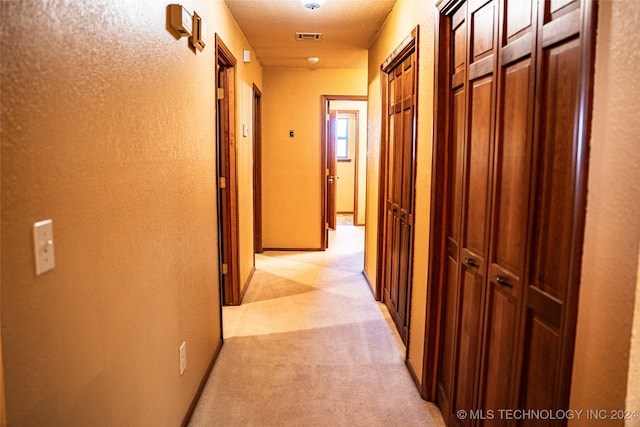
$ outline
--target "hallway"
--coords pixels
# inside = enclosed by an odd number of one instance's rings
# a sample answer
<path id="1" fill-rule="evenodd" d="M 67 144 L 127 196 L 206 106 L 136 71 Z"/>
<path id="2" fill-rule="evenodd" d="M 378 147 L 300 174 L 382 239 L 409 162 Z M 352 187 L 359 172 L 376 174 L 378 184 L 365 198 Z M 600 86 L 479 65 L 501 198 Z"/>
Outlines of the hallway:
<path id="1" fill-rule="evenodd" d="M 301 425 L 402 426 L 444 426 L 436 405 L 422 400 L 404 364 L 404 348 L 385 307 L 375 301 L 362 274 L 364 228 L 350 225 L 343 218 L 331 238 L 330 248 L 325 252 L 267 252 L 256 256 L 256 272 L 242 305 L 223 308 L 224 344 L 189 426 Z"/>

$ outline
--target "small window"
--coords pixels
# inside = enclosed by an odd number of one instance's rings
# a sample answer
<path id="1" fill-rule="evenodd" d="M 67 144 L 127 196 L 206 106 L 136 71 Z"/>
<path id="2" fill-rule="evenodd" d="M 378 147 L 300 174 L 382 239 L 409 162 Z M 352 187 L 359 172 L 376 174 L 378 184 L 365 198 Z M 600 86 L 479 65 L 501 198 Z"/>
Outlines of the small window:
<path id="1" fill-rule="evenodd" d="M 349 118 L 337 118 L 337 134 L 336 151 L 336 155 L 337 159 L 349 159 L 349 144 L 348 140 L 349 130 Z"/>

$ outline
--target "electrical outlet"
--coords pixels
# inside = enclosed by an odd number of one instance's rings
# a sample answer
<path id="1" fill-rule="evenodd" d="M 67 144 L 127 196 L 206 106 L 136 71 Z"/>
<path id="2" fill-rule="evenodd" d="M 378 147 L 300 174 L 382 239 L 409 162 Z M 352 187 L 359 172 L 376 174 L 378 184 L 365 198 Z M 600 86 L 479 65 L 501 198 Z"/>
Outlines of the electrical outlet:
<path id="1" fill-rule="evenodd" d="M 187 366 L 186 349 L 186 342 L 183 341 L 179 348 L 179 357 L 180 371 L 180 375 L 183 375 L 184 371 L 185 371 Z"/>

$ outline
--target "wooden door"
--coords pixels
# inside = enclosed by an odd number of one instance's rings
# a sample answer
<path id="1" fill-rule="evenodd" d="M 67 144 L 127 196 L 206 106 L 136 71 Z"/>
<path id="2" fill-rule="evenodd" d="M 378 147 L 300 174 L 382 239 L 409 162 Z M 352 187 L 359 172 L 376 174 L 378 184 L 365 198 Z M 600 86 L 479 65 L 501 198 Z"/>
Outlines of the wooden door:
<path id="1" fill-rule="evenodd" d="M 218 186 L 219 190 L 218 205 L 220 280 L 222 284 L 222 297 L 225 305 L 240 305 L 241 299 L 239 276 L 238 249 L 238 230 L 236 152 L 235 103 L 235 58 L 221 40 L 216 35 L 217 77 L 218 96 L 217 107 L 217 132 Z"/>
<path id="2" fill-rule="evenodd" d="M 528 213 L 535 74 L 535 43 L 536 21 L 535 7 L 530 0 L 505 0 L 499 7 L 499 35 L 496 39 L 500 49 L 499 64 L 497 68 L 498 82 L 494 152 L 493 200 L 491 214 L 491 224 L 484 325 L 483 355 L 479 390 L 478 407 L 487 411 L 513 407 L 514 381 L 517 356 L 518 324 L 521 313 Z M 496 420 L 494 425 L 504 425 L 506 420 Z"/>
<path id="3" fill-rule="evenodd" d="M 384 68 L 387 78 L 387 113 L 386 124 L 387 134 L 385 147 L 386 159 L 383 163 L 386 167 L 382 174 L 385 178 L 384 193 L 384 214 L 382 226 L 384 251 L 383 255 L 382 298 L 387 307 L 403 341 L 407 343 L 408 331 L 412 252 L 413 246 L 413 203 L 415 180 L 415 148 L 416 93 L 416 58 L 415 45 Z"/>
<path id="4" fill-rule="evenodd" d="M 489 235 L 493 147 L 496 73 L 495 69 L 497 22 L 497 1 L 482 3 L 476 2 L 474 8 L 468 7 L 466 20 L 468 24 L 466 33 L 467 41 L 467 80 L 465 84 L 467 93 L 466 124 L 465 128 L 466 136 L 463 155 L 461 221 L 461 242 L 459 255 L 458 316 L 456 328 L 456 345 L 454 386 L 456 391 L 453 396 L 452 411 L 465 410 L 476 406 L 476 392 L 480 362 L 483 319 L 484 315 Z M 471 419 L 459 419 L 461 425 L 471 425 Z"/>
<path id="5" fill-rule="evenodd" d="M 521 324 L 523 336 L 519 405 L 531 408 L 568 408 L 575 331 L 586 196 L 586 160 L 590 105 L 589 86 L 591 72 L 592 37 L 595 20 L 591 2 L 574 0 L 540 2 L 538 9 L 539 28 L 537 42 L 537 92 L 534 130 L 533 189 L 531 196 L 532 214 L 530 223 L 529 264 L 524 280 L 526 308 Z"/>
<path id="6" fill-rule="evenodd" d="M 447 16 L 439 45 L 448 49 L 439 68 L 438 106 L 447 108 L 438 120 L 435 180 L 441 191 L 446 213 L 432 223 L 443 243 L 431 242 L 442 255 L 434 255 L 431 261 L 444 260 L 434 267 L 433 282 L 440 281 L 442 292 L 442 323 L 435 393 L 448 425 L 485 425 L 484 419 L 456 418 L 456 410 L 484 410 L 483 414 L 499 414 L 498 409 L 566 409 L 568 404 L 584 220 L 586 131 L 588 127 L 591 51 L 594 23 L 592 4 L 586 0 L 473 0 L 445 4 L 442 13 Z M 563 424 L 556 421 L 527 420 L 516 424 L 547 425 Z M 515 421 L 497 417 L 489 425 L 514 425 Z"/>
<path id="7" fill-rule="evenodd" d="M 445 241 L 445 262 L 443 286 L 443 316 L 442 339 L 439 358 L 441 362 L 438 368 L 437 381 L 437 399 L 446 422 L 451 412 L 451 401 L 455 387 L 453 381 L 457 336 L 456 332 L 459 288 L 458 283 L 459 271 L 461 267 L 460 259 L 463 175 L 463 164 L 466 140 L 466 101 L 467 95 L 465 78 L 466 70 L 467 23 L 466 18 L 467 9 L 465 3 L 452 15 L 450 32 L 452 41 L 451 52 L 452 64 L 447 80 L 448 84 L 446 90 L 451 99 L 450 130 L 447 134 L 450 139 L 443 161 L 447 164 L 448 191 L 444 192 L 446 210 Z"/>
<path id="8" fill-rule="evenodd" d="M 329 128 L 327 133 L 329 136 L 327 150 L 327 163 L 326 167 L 327 173 L 327 218 L 328 228 L 335 230 L 337 225 L 337 156 L 336 152 L 337 138 L 337 111 L 330 111 L 328 124 Z"/>

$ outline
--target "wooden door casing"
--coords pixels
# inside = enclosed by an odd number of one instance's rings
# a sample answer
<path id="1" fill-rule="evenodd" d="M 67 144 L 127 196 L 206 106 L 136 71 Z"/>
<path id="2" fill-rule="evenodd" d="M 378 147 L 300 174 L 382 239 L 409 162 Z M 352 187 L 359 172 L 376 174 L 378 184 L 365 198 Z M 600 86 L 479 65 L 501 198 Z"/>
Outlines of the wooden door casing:
<path id="1" fill-rule="evenodd" d="M 254 221 L 254 253 L 261 253 L 265 250 L 263 248 L 262 229 L 262 98 L 262 93 L 254 83 L 253 88 L 253 180 Z M 255 264 L 255 256 L 254 258 L 254 266 Z"/>
<path id="2" fill-rule="evenodd" d="M 327 163 L 326 167 L 327 173 L 326 179 L 327 195 L 327 220 L 329 229 L 335 230 L 337 225 L 337 156 L 336 152 L 337 138 L 337 111 L 330 111 L 328 123 L 328 133 L 329 137 L 328 141 L 327 158 Z"/>
<path id="3" fill-rule="evenodd" d="M 236 61 L 231 52 L 217 35 L 216 37 L 216 62 L 218 67 L 217 80 L 218 94 L 217 113 L 218 187 L 219 252 L 223 303 L 227 305 L 240 305 L 242 298 L 240 287 L 238 252 L 237 169 L 235 103 L 235 65 Z"/>
<path id="4" fill-rule="evenodd" d="M 456 419 L 455 409 L 494 411 L 502 408 L 567 409 L 569 397 L 586 196 L 586 162 L 595 20 L 594 3 L 588 0 L 471 0 L 443 2 L 439 5 L 437 71 L 436 133 L 433 191 L 432 229 L 428 294 L 439 297 L 440 305 L 427 304 L 428 313 L 425 343 L 423 398 L 436 398 L 448 425 L 525 425 L 528 421 Z M 563 420 L 535 421 L 531 425 L 563 425 Z"/>
<path id="5" fill-rule="evenodd" d="M 463 168 L 466 139 L 466 110 L 467 86 L 465 81 L 466 71 L 467 22 L 466 18 L 467 10 L 465 2 L 452 16 L 450 29 L 451 33 L 452 65 L 448 71 L 446 80 L 451 83 L 444 90 L 451 96 L 450 132 L 446 132 L 450 142 L 442 159 L 447 165 L 447 177 L 448 191 L 444 193 L 446 210 L 445 241 L 445 262 L 442 298 L 443 302 L 443 325 L 439 359 L 441 363 L 437 372 L 437 396 L 444 418 L 448 422 L 451 411 L 451 405 L 454 388 L 454 365 L 456 361 L 456 352 L 457 340 L 456 321 L 458 309 L 459 290 L 458 283 L 460 264 L 461 230 L 463 182 Z"/>

